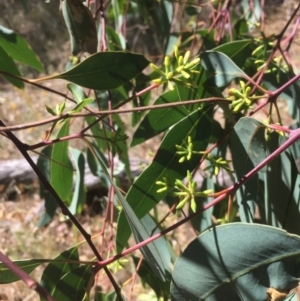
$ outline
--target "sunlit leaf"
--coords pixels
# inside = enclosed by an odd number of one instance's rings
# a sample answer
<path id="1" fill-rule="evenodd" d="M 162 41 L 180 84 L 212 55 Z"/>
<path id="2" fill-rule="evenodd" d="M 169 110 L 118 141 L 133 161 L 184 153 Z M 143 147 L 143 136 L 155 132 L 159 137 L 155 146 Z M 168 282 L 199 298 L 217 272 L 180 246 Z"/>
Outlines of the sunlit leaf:
<path id="1" fill-rule="evenodd" d="M 45 211 L 41 216 L 38 222 L 38 226 L 39 228 L 44 226 L 49 223 L 52 219 L 55 213 L 58 206 L 57 202 L 56 201 L 52 195 L 43 185 L 41 181 L 40 182 L 40 197 L 45 200 Z M 37 166 L 41 172 L 48 181 L 50 181 L 51 160 L 52 146 L 52 145 L 46 147 L 41 151 L 41 155 L 38 157 Z"/>
<path id="2" fill-rule="evenodd" d="M 18 69 L 13 60 L 1 46 L 0 44 L 0 70 L 11 73 L 12 75 L 21 76 L 21 75 Z M 19 80 L 9 76 L 3 75 L 6 80 L 15 86 L 21 89 L 25 88 L 24 87 L 24 83 L 23 82 Z"/>
<path id="3" fill-rule="evenodd" d="M 76 171 L 76 175 L 74 189 L 72 200 L 69 209 L 72 214 L 80 213 L 84 204 L 86 200 L 86 193 L 84 184 L 85 164 L 85 158 L 82 152 L 76 149 L 72 148 L 70 150 L 72 157 L 74 164 L 75 162 Z"/>
<path id="4" fill-rule="evenodd" d="M 16 34 L 13 30 L 0 26 L 0 45 L 7 53 L 11 58 L 20 62 L 41 72 L 44 72 L 44 69 L 39 59 L 35 53 L 28 44 L 20 35 Z M 27 3 L 24 0 L 23 3 Z"/>
<path id="5" fill-rule="evenodd" d="M 266 156 L 265 149 L 262 144 L 261 135 L 255 135 L 256 131 L 263 125 L 260 122 L 252 118 L 244 117 L 239 120 L 234 127 L 234 129 L 230 137 L 230 147 L 232 155 L 232 160 L 235 172 L 235 180 L 237 181 L 243 177 L 247 173 L 254 168 L 257 163 L 257 158 L 262 158 Z M 241 187 L 237 190 L 237 199 L 239 206 L 241 221 L 248 222 L 254 222 L 255 204 L 258 188 L 258 173 L 251 178 Z M 256 141 L 256 143 L 252 144 L 252 148 L 250 148 L 253 137 Z"/>
<path id="6" fill-rule="evenodd" d="M 208 80 L 206 81 L 206 85 L 214 87 L 223 87 L 229 83 L 234 79 L 239 77 L 243 78 L 247 77 L 245 73 L 226 55 L 220 52 L 211 51 L 207 51 L 200 55 L 201 63 L 205 69 L 208 73 Z"/>
<path id="7" fill-rule="evenodd" d="M 298 285 L 298 279 L 300 248 L 300 237 L 288 233 L 279 229 L 256 224 L 233 223 L 216 227 L 204 232 L 190 244 L 176 262 L 173 273 L 171 289 L 171 299 L 175 301 L 180 300 L 230 301 L 235 300 L 246 300 L 259 301 L 266 300 L 266 293 L 268 288 L 273 288 L 280 290 L 288 291 Z"/>
<path id="8" fill-rule="evenodd" d="M 86 93 L 84 92 L 83 88 L 77 85 L 72 83 L 68 83 L 66 86 L 68 89 L 72 94 L 77 103 L 78 104 L 79 104 L 84 101 L 87 97 Z"/>
<path id="9" fill-rule="evenodd" d="M 51 160 L 50 182 L 53 187 L 57 193 L 63 201 L 67 201 L 70 195 L 73 183 L 73 167 L 71 162 L 69 158 L 68 149 L 68 141 L 62 141 L 53 145 Z M 67 136 L 69 132 L 69 128 L 70 124 L 69 120 L 64 123 L 59 131 L 57 138 L 61 138 Z"/>

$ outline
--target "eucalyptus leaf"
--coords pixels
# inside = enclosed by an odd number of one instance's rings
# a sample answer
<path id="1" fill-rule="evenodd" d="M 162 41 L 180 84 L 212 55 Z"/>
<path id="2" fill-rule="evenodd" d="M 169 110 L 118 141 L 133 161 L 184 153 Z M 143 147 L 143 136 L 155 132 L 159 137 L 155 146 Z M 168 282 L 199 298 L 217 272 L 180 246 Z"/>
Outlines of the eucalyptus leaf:
<path id="1" fill-rule="evenodd" d="M 44 69 L 39 59 L 28 43 L 19 35 L 12 30 L 7 28 L 3 26 L 0 26 L 0 45 L 7 53 L 11 58 L 20 62 L 41 72 L 44 72 Z M 23 0 L 22 3 L 27 3 Z"/>
<path id="2" fill-rule="evenodd" d="M 102 169 L 107 179 L 114 188 L 119 201 L 121 203 L 123 211 L 122 211 L 126 216 L 131 230 L 137 243 L 142 242 L 149 238 L 151 233 L 147 224 L 139 220 L 135 213 L 130 206 L 127 201 L 120 192 L 119 189 L 111 178 L 105 165 L 101 158 L 97 156 L 96 151 L 95 154 Z M 157 277 L 162 281 L 166 281 L 166 271 L 164 261 L 159 251 L 159 247 L 158 242 L 154 241 L 154 242 L 148 244 L 140 249 L 145 259 L 149 264 L 151 268 Z"/>
<path id="3" fill-rule="evenodd" d="M 32 259 L 28 260 L 20 260 L 14 261 L 14 265 L 15 264 L 24 271 L 29 274 L 36 268 L 41 265 L 47 263 L 52 260 L 44 259 Z M 14 282 L 20 280 L 19 277 L 14 274 L 7 266 L 2 263 L 0 263 L 0 284 L 6 284 Z"/>
<path id="4" fill-rule="evenodd" d="M 82 103 L 87 97 L 86 93 L 84 92 L 83 88 L 73 83 L 68 83 L 66 86 L 70 92 L 71 92 L 77 103 L 78 104 Z"/>
<path id="5" fill-rule="evenodd" d="M 58 79 L 63 79 L 84 87 L 92 89 L 101 90 L 114 89 L 126 83 L 140 73 L 149 63 L 147 59 L 143 55 L 123 52 L 103 52 L 92 55 L 76 66 L 66 72 L 48 77 L 33 80 L 33 82 L 37 82 L 45 80 Z"/>
<path id="6" fill-rule="evenodd" d="M 72 148 L 70 148 L 70 150 L 74 164 L 76 168 L 76 173 L 74 189 L 71 203 L 69 207 L 70 213 L 75 214 L 80 213 L 82 209 L 86 199 L 86 193 L 84 184 L 85 162 L 85 158 L 82 152 L 76 149 Z"/>
<path id="7" fill-rule="evenodd" d="M 79 267 L 79 263 L 69 263 L 66 261 L 70 260 L 75 261 L 79 261 L 78 246 L 74 246 L 67 250 L 66 250 L 54 258 L 53 262 L 47 265 L 42 275 L 40 284 L 51 294 L 55 288 L 60 280 L 66 274 L 75 269 Z M 64 265 L 61 261 L 65 261 Z M 42 297 L 41 299 L 43 301 L 45 300 Z"/>
<path id="8" fill-rule="evenodd" d="M 188 115 L 172 127 L 164 138 L 156 155 L 153 161 L 134 182 L 127 194 L 126 199 L 138 218 L 142 218 L 146 214 L 161 200 L 170 192 L 170 188 L 162 193 L 157 192 L 159 186 L 155 185 L 156 181 L 162 181 L 165 176 L 169 182 L 173 184 L 176 179 L 183 179 L 186 175 L 188 170 L 193 170 L 201 159 L 201 155 L 192 156 L 191 160 L 186 161 L 182 163 L 178 162 L 180 157 L 176 153 L 176 149 L 175 145 L 184 145 L 190 135 L 194 146 L 197 151 L 205 150 L 210 136 L 211 124 L 210 115 L 211 111 L 208 107 L 196 110 Z M 119 253 L 125 246 L 130 235 L 130 228 L 124 212 L 122 212 L 119 218 L 117 228 L 117 249 Z"/>
<path id="9" fill-rule="evenodd" d="M 97 46 L 98 42 L 97 37 L 97 31 L 96 27 L 95 22 L 91 13 L 89 9 L 79 0 L 60 0 L 61 5 L 60 7 L 62 16 L 68 29 L 70 37 L 72 54 L 75 56 L 80 52 L 83 51 L 89 52 L 91 55 L 97 51 Z"/>
<path id="10" fill-rule="evenodd" d="M 242 117 L 236 124 L 230 137 L 229 143 L 232 154 L 232 160 L 235 172 L 236 172 L 235 176 L 236 182 L 257 165 L 258 161 L 266 156 L 266 152 L 261 134 L 263 134 L 258 130 L 263 126 L 260 122 L 252 118 L 246 117 Z M 247 181 L 237 192 L 237 199 L 239 206 L 241 221 L 248 222 L 253 222 L 255 210 L 255 203 L 258 191 L 258 174 L 256 174 Z"/>
<path id="11" fill-rule="evenodd" d="M 234 79 L 237 78 L 247 78 L 247 76 L 228 56 L 223 53 L 214 51 L 208 51 L 200 54 L 201 63 L 205 69 L 208 73 L 208 79 L 206 82 L 206 86 L 217 87 L 224 87 Z"/>
<path id="12" fill-rule="evenodd" d="M 43 185 L 41 181 L 40 182 L 40 197 L 45 200 L 45 211 L 41 216 L 39 219 L 38 224 L 39 229 L 49 223 L 52 219 L 55 213 L 58 206 L 57 202 L 56 201 L 52 195 Z M 50 181 L 51 159 L 52 149 L 52 145 L 45 147 L 41 152 L 40 156 L 38 158 L 37 163 L 37 167 L 38 167 L 40 171 L 48 181 Z"/>
<path id="13" fill-rule="evenodd" d="M 1 46 L 0 44 L 0 72 L 1 70 L 12 74 L 12 75 L 21 76 L 21 74 L 18 69 L 13 60 Z M 3 75 L 6 80 L 12 84 L 20 89 L 22 89 L 24 88 L 24 84 L 22 81 L 6 75 Z"/>
<path id="14" fill-rule="evenodd" d="M 267 288 L 288 291 L 298 285 L 300 246 L 300 237 L 272 227 L 255 224 L 234 223 L 216 227 L 204 232 L 190 244 L 176 262 L 174 267 L 171 288 L 171 298 L 175 301 L 182 300 L 228 301 L 237 300 L 266 301 Z"/>
<path id="15" fill-rule="evenodd" d="M 73 183 L 73 167 L 69 157 L 68 150 L 68 141 L 63 141 L 58 143 L 54 144 L 52 151 L 51 157 L 50 178 L 50 182 L 53 187 L 56 191 L 59 196 L 63 201 L 67 201 L 70 195 Z M 69 132 L 70 121 L 68 119 L 62 126 L 57 135 L 57 138 L 61 138 L 67 136 Z"/>

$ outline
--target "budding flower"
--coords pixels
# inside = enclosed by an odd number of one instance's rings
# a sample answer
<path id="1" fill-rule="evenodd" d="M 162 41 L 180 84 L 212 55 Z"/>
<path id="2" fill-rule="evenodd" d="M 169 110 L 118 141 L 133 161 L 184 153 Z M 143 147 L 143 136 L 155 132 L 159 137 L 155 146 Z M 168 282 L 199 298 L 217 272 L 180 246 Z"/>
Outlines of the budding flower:
<path id="1" fill-rule="evenodd" d="M 190 56 L 190 51 L 188 50 L 185 54 L 183 60 L 183 64 L 186 65 Z"/>

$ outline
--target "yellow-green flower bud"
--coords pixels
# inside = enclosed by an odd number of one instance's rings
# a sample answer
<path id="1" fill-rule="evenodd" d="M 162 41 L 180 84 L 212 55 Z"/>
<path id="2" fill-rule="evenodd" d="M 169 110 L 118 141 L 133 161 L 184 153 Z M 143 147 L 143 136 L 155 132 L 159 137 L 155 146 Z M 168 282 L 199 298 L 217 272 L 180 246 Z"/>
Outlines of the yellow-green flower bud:
<path id="1" fill-rule="evenodd" d="M 177 67 L 176 70 L 177 72 L 181 72 L 184 68 L 183 64 L 182 66 Z"/>
<path id="2" fill-rule="evenodd" d="M 175 46 L 174 49 L 175 58 L 178 60 L 179 55 L 179 51 L 177 46 Z"/>
<path id="3" fill-rule="evenodd" d="M 155 71 L 160 71 L 160 68 L 154 64 L 152 63 L 150 63 L 150 68 Z"/>
<path id="4" fill-rule="evenodd" d="M 197 210 L 197 205 L 194 198 L 192 198 L 191 203 L 191 208 L 193 212 L 196 212 Z"/>
<path id="5" fill-rule="evenodd" d="M 195 59 L 189 63 L 185 65 L 185 69 L 189 69 L 196 66 L 200 61 L 200 58 L 199 57 Z"/>
<path id="6" fill-rule="evenodd" d="M 183 64 L 186 65 L 189 59 L 190 55 L 190 51 L 189 50 L 187 51 L 186 52 L 183 59 Z"/>
<path id="7" fill-rule="evenodd" d="M 183 65 L 183 56 L 180 56 L 178 59 L 178 65 L 181 66 Z"/>
<path id="8" fill-rule="evenodd" d="M 168 80 L 172 78 L 173 76 L 173 72 L 168 72 L 166 76 L 166 77 Z"/>
<path id="9" fill-rule="evenodd" d="M 240 111 L 243 105 L 243 102 L 242 101 L 240 102 L 234 107 L 233 112 L 236 113 Z"/>
<path id="10" fill-rule="evenodd" d="M 159 78 L 157 79 L 153 79 L 152 82 L 159 85 L 163 83 L 164 82 L 163 79 Z"/>
<path id="11" fill-rule="evenodd" d="M 190 73 L 189 75 L 186 71 L 182 70 L 181 73 L 183 77 L 187 79 L 190 78 Z"/>
<path id="12" fill-rule="evenodd" d="M 170 69 L 170 57 L 168 56 L 166 56 L 164 60 L 165 72 L 168 73 Z"/>

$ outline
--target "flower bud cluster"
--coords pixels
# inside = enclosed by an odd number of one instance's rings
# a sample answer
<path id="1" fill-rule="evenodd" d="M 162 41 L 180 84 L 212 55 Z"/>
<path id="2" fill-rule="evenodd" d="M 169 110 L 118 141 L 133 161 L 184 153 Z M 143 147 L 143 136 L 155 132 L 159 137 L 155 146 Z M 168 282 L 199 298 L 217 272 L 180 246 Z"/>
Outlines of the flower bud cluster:
<path id="1" fill-rule="evenodd" d="M 235 88 L 230 88 L 229 91 L 227 99 L 232 101 L 231 105 L 234 113 L 243 112 L 245 115 L 249 109 L 253 108 L 252 107 L 253 102 L 257 100 L 259 98 L 255 95 L 251 95 L 250 97 L 251 89 L 248 85 L 247 88 L 245 84 L 243 81 L 240 81 L 240 90 L 239 90 Z"/>
<path id="2" fill-rule="evenodd" d="M 153 82 L 159 85 L 167 83 L 169 90 L 174 91 L 174 83 L 183 84 L 190 87 L 193 86 L 193 82 L 184 82 L 183 79 L 190 80 L 192 74 L 199 74 L 199 71 L 195 70 L 195 67 L 200 63 L 200 58 L 197 58 L 189 62 L 190 55 L 190 51 L 187 51 L 184 56 L 180 55 L 177 47 L 175 47 L 174 52 L 177 63 L 177 67 L 176 68 L 172 66 L 170 57 L 166 56 L 164 60 L 164 71 L 153 63 L 150 64 L 151 69 L 162 76 L 161 77 L 153 80 Z"/>

